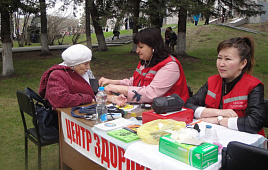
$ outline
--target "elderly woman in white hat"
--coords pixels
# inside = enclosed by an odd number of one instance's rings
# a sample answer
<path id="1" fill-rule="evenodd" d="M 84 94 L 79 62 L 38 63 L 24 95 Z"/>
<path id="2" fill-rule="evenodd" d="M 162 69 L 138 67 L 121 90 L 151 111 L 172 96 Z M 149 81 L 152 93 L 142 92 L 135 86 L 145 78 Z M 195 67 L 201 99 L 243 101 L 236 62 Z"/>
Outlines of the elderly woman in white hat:
<path id="1" fill-rule="evenodd" d="M 42 75 L 39 88 L 39 92 L 40 96 L 49 101 L 51 105 L 55 108 L 66 107 L 71 107 L 83 104 L 90 103 L 95 101 L 95 96 L 92 88 L 89 82 L 89 76 L 87 73 L 90 68 L 90 62 L 92 57 L 92 53 L 90 49 L 84 45 L 77 44 L 68 48 L 62 53 L 62 57 L 64 61 L 62 64 L 53 66 L 47 71 Z"/>

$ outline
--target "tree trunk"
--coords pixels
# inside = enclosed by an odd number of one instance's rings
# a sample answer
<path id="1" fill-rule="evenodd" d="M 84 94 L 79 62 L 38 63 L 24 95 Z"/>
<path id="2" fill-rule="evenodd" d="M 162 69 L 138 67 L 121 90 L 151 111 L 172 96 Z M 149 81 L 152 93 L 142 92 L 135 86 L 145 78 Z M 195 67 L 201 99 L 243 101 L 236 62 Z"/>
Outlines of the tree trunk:
<path id="1" fill-rule="evenodd" d="M 90 48 L 92 50 L 91 34 L 90 21 L 90 10 L 89 6 L 90 4 L 90 0 L 86 0 L 86 11 L 85 9 L 86 16 L 85 18 L 86 22 L 85 20 L 86 24 L 86 40 L 88 48 Z"/>
<path id="2" fill-rule="evenodd" d="M 13 47 L 14 35 L 14 23 L 13 14 L 11 14 L 10 17 L 10 29 L 11 43 L 11 47 Z"/>
<path id="3" fill-rule="evenodd" d="M 2 76 L 10 76 L 14 75 L 14 70 L 12 54 L 11 40 L 10 21 L 10 15 L 8 9 L 7 11 L 8 7 L 6 6 L 1 8 L 1 32 L 2 50 L 2 61 L 3 59 L 2 66 Z"/>
<path id="4" fill-rule="evenodd" d="M 41 18 L 41 54 L 39 55 L 51 55 L 48 44 L 47 28 L 47 24 L 46 9 L 46 5 L 45 0 L 39 0 L 40 4 Z"/>
<path id="5" fill-rule="evenodd" d="M 187 55 L 185 51 L 186 49 L 186 27 L 187 15 L 187 11 L 185 7 L 183 6 L 181 6 L 179 10 L 178 19 L 179 17 L 178 26 L 178 34 L 176 50 L 176 54 L 179 56 L 186 57 Z"/>
<path id="6" fill-rule="evenodd" d="M 138 31 L 138 26 L 139 28 L 138 21 L 140 9 L 140 4 L 141 0 L 133 0 L 131 1 L 133 5 L 133 33 L 132 37 L 134 37 Z M 136 53 L 137 45 L 136 47 L 136 43 L 135 45 L 133 41 L 132 43 L 132 48 L 131 52 L 134 53 Z"/>
<path id="7" fill-rule="evenodd" d="M 99 15 L 96 7 L 93 0 L 91 0 L 90 9 L 91 16 L 93 21 L 93 24 L 95 31 L 98 43 L 98 51 L 107 51 L 108 49 L 106 45 L 106 42 L 104 37 L 102 28 L 98 21 L 99 21 Z"/>
<path id="8" fill-rule="evenodd" d="M 163 24 L 163 17 L 164 19 L 163 14 L 164 16 L 163 11 L 163 10 L 165 11 L 166 10 L 162 8 L 165 8 L 165 1 L 161 0 L 148 0 L 149 5 L 149 9 L 152 11 L 155 11 L 150 13 L 150 21 L 151 27 L 155 27 L 156 28 L 160 31 L 161 31 L 161 28 Z"/>

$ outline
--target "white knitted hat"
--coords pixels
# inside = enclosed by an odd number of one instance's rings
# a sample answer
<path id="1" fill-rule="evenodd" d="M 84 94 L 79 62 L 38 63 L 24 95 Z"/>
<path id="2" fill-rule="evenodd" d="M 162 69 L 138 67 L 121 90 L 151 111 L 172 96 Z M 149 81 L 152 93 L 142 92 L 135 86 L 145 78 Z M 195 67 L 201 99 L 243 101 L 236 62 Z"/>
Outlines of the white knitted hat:
<path id="1" fill-rule="evenodd" d="M 62 54 L 62 58 L 68 67 L 69 66 L 73 66 L 78 65 L 85 62 L 90 61 L 92 57 L 92 53 L 90 49 L 84 45 L 78 44 L 74 45 L 73 45 L 66 49 Z"/>

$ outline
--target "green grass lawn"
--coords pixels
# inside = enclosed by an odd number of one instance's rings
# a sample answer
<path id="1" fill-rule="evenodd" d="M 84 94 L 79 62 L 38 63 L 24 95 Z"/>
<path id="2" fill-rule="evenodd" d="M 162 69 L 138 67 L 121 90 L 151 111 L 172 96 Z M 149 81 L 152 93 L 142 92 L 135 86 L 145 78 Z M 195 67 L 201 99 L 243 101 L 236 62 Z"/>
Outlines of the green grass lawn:
<path id="1" fill-rule="evenodd" d="M 0 126 L 1 131 L 0 136 L 0 166 L 2 170 L 17 169 L 24 169 L 24 139 L 22 122 L 18 108 L 17 101 L 15 93 L 17 89 L 23 89 L 28 86 L 37 91 L 38 89 L 40 78 L 43 72 L 53 65 L 62 62 L 60 54 L 52 57 L 42 57 L 37 56 L 36 59 L 28 59 L 18 58 L 14 60 L 15 76 L 10 78 L 2 79 L 0 85 L 0 118 L 2 122 Z M 200 23 L 197 27 L 191 23 L 187 23 L 187 46 L 186 48 L 188 55 L 195 57 L 187 59 L 183 58 L 180 59 L 186 75 L 187 82 L 195 93 L 206 81 L 210 75 L 217 74 L 216 63 L 217 54 L 216 49 L 219 42 L 232 37 L 243 36 L 252 36 L 255 40 L 255 51 L 256 63 L 254 68 L 253 75 L 259 78 L 265 85 L 265 98 L 268 98 L 268 67 L 267 69 L 268 61 L 268 35 L 264 34 L 254 34 L 214 25 L 204 26 Z M 92 61 L 91 68 L 98 79 L 102 76 L 109 77 L 120 77 L 120 73 L 128 71 L 133 73 L 139 60 L 137 54 L 130 54 L 131 44 L 122 46 L 111 47 L 105 52 L 93 52 L 96 59 Z M 58 145 L 55 145 L 42 148 L 42 165 L 43 169 L 59 169 L 58 164 Z M 37 169 L 37 147 L 29 141 L 29 169 Z M 105 32 L 105 37 L 113 36 L 111 32 Z M 130 32 L 121 31 L 121 34 L 129 34 Z M 92 34 L 93 45 L 96 39 Z M 265 135 L 268 135 L 267 130 Z M 0 67 L 2 70 L 2 63 Z M 126 78 L 122 76 L 121 78 Z"/>

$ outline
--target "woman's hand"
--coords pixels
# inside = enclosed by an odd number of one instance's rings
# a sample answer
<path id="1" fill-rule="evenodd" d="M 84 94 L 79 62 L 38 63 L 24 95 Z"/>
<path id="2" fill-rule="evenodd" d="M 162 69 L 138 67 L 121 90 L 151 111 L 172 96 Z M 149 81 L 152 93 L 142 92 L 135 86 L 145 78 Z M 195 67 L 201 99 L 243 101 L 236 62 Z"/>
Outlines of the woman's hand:
<path id="1" fill-rule="evenodd" d="M 229 117 L 227 118 L 232 117 L 238 117 L 237 113 L 232 109 L 219 109 L 218 111 L 219 113 L 218 114 L 224 117 Z"/>
<path id="2" fill-rule="evenodd" d="M 210 108 L 206 108 L 202 111 L 201 116 L 203 118 L 219 116 L 222 116 L 227 118 L 232 117 L 238 117 L 237 113 L 232 109 L 220 109 Z"/>
<path id="3" fill-rule="evenodd" d="M 216 124 L 227 127 L 228 129 L 228 119 L 230 118 L 225 118 L 227 117 L 223 118 L 220 122 L 218 122 L 218 118 L 216 117 L 207 117 L 205 118 L 200 118 L 199 120 L 210 123 L 215 124 Z"/>
<path id="4" fill-rule="evenodd" d="M 120 95 L 115 97 L 115 103 L 120 107 L 125 106 L 127 103 L 127 98 L 122 94 Z"/>
<path id="5" fill-rule="evenodd" d="M 112 94 L 112 92 L 116 93 L 120 92 L 117 90 L 117 85 L 110 84 L 106 86 L 105 85 L 105 90 L 107 94 Z"/>
<path id="6" fill-rule="evenodd" d="M 210 123 L 217 124 L 218 124 L 217 117 L 208 117 L 206 118 L 200 118 L 199 120 Z"/>
<path id="7" fill-rule="evenodd" d="M 99 86 L 103 86 L 111 83 L 109 82 L 112 80 L 102 77 L 99 79 Z"/>

